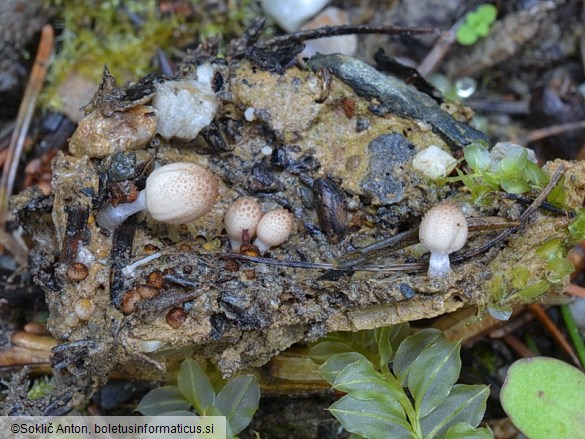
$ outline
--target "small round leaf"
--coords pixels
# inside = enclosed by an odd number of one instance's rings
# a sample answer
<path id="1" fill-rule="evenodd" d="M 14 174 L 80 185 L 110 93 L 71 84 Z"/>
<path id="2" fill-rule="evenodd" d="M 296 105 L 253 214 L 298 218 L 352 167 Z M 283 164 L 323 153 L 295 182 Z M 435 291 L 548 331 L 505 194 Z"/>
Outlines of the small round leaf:
<path id="1" fill-rule="evenodd" d="M 550 438 L 561 439 L 585 439 L 585 374 L 574 367 L 554 358 L 539 357 L 519 360 L 510 366 L 505 382 L 502 388 L 500 396 L 503 408 L 514 424 L 518 428 L 528 437 L 532 439 L 546 439 Z"/>

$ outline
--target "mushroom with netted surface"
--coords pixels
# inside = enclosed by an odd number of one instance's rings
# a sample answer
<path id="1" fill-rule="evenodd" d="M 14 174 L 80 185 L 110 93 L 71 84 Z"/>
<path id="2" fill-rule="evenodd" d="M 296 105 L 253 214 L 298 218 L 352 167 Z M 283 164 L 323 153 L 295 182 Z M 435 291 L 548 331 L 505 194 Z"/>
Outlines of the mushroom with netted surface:
<path id="1" fill-rule="evenodd" d="M 233 252 L 239 252 L 243 241 L 243 236 L 247 231 L 248 239 L 253 239 L 256 235 L 256 229 L 259 222 L 263 215 L 259 204 L 253 197 L 240 197 L 228 207 L 224 219 L 224 225 L 229 238 Z"/>
<path id="2" fill-rule="evenodd" d="M 196 219 L 210 212 L 217 199 L 219 190 L 219 179 L 213 172 L 204 167 L 194 163 L 179 162 L 162 166 L 154 170 L 147 179 L 145 189 L 139 192 L 137 199 L 133 202 L 120 204 L 115 207 L 110 202 L 100 209 L 96 217 L 98 223 L 101 227 L 112 230 L 119 226 L 130 216 L 142 210 L 147 210 L 155 220 L 173 224 L 182 224 Z"/>
<path id="3" fill-rule="evenodd" d="M 278 209 L 266 213 L 262 217 L 256 228 L 257 237 L 253 243 L 262 254 L 272 247 L 280 245 L 288 239 L 292 230 L 293 221 L 293 217 L 291 213 L 284 209 Z"/>
<path id="4" fill-rule="evenodd" d="M 443 278 L 451 273 L 449 254 L 460 249 L 465 245 L 468 234 L 468 227 L 466 219 L 461 210 L 456 204 L 449 202 L 443 202 L 430 209 L 424 216 L 419 228 L 419 239 L 423 246 L 431 252 L 429 263 L 428 276 L 431 278 Z"/>

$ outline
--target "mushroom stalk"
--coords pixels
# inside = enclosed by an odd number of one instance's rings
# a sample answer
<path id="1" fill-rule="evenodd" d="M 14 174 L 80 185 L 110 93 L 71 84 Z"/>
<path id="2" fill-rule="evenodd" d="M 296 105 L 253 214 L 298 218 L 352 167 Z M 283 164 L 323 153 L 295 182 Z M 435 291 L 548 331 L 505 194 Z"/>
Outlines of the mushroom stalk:
<path id="1" fill-rule="evenodd" d="M 135 201 L 128 203 L 123 203 L 114 207 L 110 201 L 103 207 L 99 211 L 96 216 L 96 219 L 99 225 L 104 228 L 109 230 L 113 230 L 124 222 L 128 218 L 132 215 L 145 209 L 146 209 L 146 195 L 145 190 L 140 190 Z"/>
<path id="2" fill-rule="evenodd" d="M 449 257 L 447 253 L 439 252 L 432 252 L 429 261 L 429 268 L 427 273 L 430 278 L 439 278 L 447 276 L 452 271 L 450 267 L 450 262 Z"/>

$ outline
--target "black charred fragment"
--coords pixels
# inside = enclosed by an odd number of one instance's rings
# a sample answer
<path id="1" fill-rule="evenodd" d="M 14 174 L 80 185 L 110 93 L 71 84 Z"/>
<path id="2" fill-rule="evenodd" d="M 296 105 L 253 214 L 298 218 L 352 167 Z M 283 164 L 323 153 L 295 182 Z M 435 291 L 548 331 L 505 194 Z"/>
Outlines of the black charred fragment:
<path id="1" fill-rule="evenodd" d="M 220 128 L 216 122 L 212 121 L 211 123 L 202 129 L 200 133 L 205 141 L 209 146 L 214 153 L 220 153 L 225 152 L 230 150 L 223 137 Z"/>
<path id="2" fill-rule="evenodd" d="M 256 68 L 266 71 L 281 73 L 294 64 L 296 56 L 303 51 L 305 44 L 295 41 L 291 41 L 284 45 L 278 45 L 267 47 L 262 47 L 254 46 L 249 48 L 245 51 L 245 55 Z"/>
<path id="3" fill-rule="evenodd" d="M 126 111 L 130 109 L 147 103 L 155 96 L 155 84 L 160 80 L 160 76 L 155 74 L 151 74 L 143 78 L 138 82 L 129 86 L 124 86 L 118 87 L 115 78 L 111 75 L 107 66 L 105 66 L 100 83 L 97 90 L 89 104 L 82 108 L 85 115 L 87 115 L 98 109 L 105 117 L 110 117 L 116 112 Z"/>
<path id="4" fill-rule="evenodd" d="M 321 229 L 326 235 L 329 242 L 336 245 L 342 239 L 346 232 L 348 220 L 346 200 L 345 196 L 341 189 L 330 177 L 315 179 L 312 187 L 315 200 L 315 208 Z"/>
<path id="5" fill-rule="evenodd" d="M 89 210 L 87 207 L 77 206 L 68 207 L 68 214 L 64 240 L 63 241 L 60 257 L 60 263 L 67 265 L 74 261 L 76 259 L 79 247 L 79 243 L 84 239 L 87 226 L 87 222 L 89 217 Z"/>
<path id="6" fill-rule="evenodd" d="M 308 60 L 308 64 L 315 72 L 326 67 L 336 76 L 351 87 L 358 95 L 368 99 L 375 99 L 382 104 L 369 108 L 373 113 L 382 116 L 388 113 L 392 113 L 411 119 L 423 121 L 430 124 L 433 130 L 443 137 L 454 151 L 474 142 L 481 142 L 489 144 L 489 139 L 484 133 L 454 119 L 446 112 L 430 97 L 392 76 L 384 75 L 368 64 L 348 56 L 338 54 L 326 55 L 316 54 Z"/>
<path id="7" fill-rule="evenodd" d="M 110 296 L 113 303 L 118 307 L 123 296 L 126 291 L 124 285 L 125 277 L 122 273 L 123 268 L 130 264 L 132 247 L 136 228 L 136 221 L 134 216 L 127 220 L 115 230 L 112 242 L 111 259 L 112 270 L 111 275 Z"/>
<path id="8" fill-rule="evenodd" d="M 252 174 L 250 180 L 250 190 L 253 192 L 267 192 L 272 193 L 280 191 L 284 189 L 278 177 L 273 174 L 267 164 L 263 161 L 254 164 L 252 168 Z"/>

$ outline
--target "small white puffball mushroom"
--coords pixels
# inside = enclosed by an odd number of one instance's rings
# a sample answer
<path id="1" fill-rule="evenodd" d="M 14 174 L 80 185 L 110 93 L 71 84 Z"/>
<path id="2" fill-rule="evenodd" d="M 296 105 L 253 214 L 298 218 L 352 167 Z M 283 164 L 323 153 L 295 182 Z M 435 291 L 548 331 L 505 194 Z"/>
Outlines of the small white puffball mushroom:
<path id="1" fill-rule="evenodd" d="M 437 180 L 435 179 L 446 177 L 448 172 L 456 162 L 456 160 L 452 155 L 435 145 L 430 145 L 429 147 L 417 153 L 412 160 L 412 164 L 413 168 L 432 180 Z"/>
<path id="2" fill-rule="evenodd" d="M 458 250 L 463 247 L 467 239 L 468 233 L 468 227 L 467 222 L 460 208 L 455 204 L 448 202 L 443 202 L 430 209 L 425 215 L 419 227 L 419 239 L 423 246 L 431 252 L 429 264 L 428 275 L 431 278 L 439 278 L 447 276 L 451 271 L 450 267 L 449 254 Z"/>
<path id="3" fill-rule="evenodd" d="M 266 252 L 270 248 L 281 244 L 288 239 L 292 229 L 293 221 L 293 217 L 291 213 L 283 209 L 277 209 L 264 214 L 257 225 L 256 230 L 257 238 L 253 243 L 258 249 L 262 253 Z"/>
<path id="4" fill-rule="evenodd" d="M 182 224 L 197 219 L 210 211 L 218 198 L 219 186 L 219 179 L 213 172 L 197 164 L 182 162 L 178 162 L 163 166 L 153 171 L 147 179 L 145 189 L 139 192 L 137 199 L 131 203 L 122 203 L 115 207 L 110 202 L 100 210 L 96 217 L 98 223 L 101 227 L 112 230 L 121 224 L 130 216 L 142 210 L 146 209 L 155 220 L 173 224 Z"/>
<path id="5" fill-rule="evenodd" d="M 242 233 L 247 229 L 250 240 L 256 236 L 256 229 L 259 222 L 263 215 L 259 204 L 253 197 L 241 197 L 229 206 L 224 217 L 224 225 L 230 241 L 233 251 L 239 252 L 242 241 Z"/>

